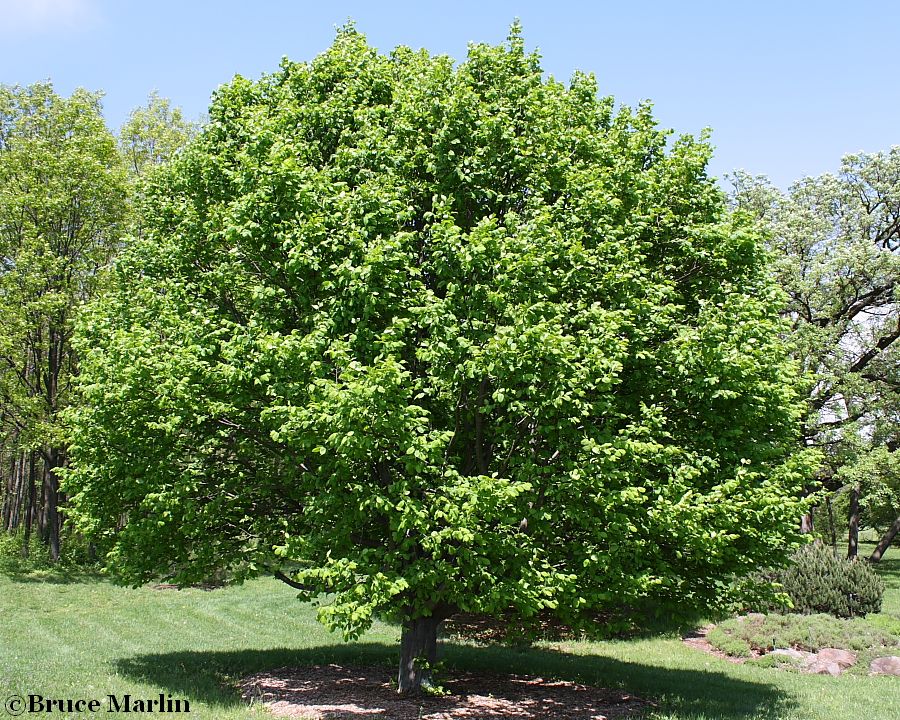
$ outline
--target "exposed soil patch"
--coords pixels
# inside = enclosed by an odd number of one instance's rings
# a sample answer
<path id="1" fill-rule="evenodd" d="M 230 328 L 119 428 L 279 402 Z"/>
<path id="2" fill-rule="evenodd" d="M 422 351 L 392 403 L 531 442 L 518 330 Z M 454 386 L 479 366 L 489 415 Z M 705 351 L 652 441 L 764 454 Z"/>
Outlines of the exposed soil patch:
<path id="1" fill-rule="evenodd" d="M 329 665 L 305 667 L 283 668 L 254 675 L 242 681 L 240 687 L 245 698 L 253 702 L 262 702 L 276 717 L 306 717 L 324 720 L 359 720 L 363 718 L 383 718 L 393 720 L 485 720 L 507 718 L 522 720 L 616 720 L 629 717 L 649 708 L 650 704 L 624 692 L 529 676 L 453 673 L 441 678 L 441 684 L 448 695 L 417 698 L 401 698 L 389 682 L 389 671 L 383 667 L 372 668 Z"/>

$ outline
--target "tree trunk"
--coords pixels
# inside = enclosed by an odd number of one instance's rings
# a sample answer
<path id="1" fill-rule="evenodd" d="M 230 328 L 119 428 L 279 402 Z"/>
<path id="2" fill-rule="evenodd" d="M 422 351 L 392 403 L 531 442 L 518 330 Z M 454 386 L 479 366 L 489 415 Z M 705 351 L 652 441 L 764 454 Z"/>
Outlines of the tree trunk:
<path id="1" fill-rule="evenodd" d="M 891 544 L 894 538 L 900 530 L 900 516 L 892 524 L 888 530 L 881 539 L 868 560 L 874 563 L 880 562 L 884 553 Z"/>
<path id="2" fill-rule="evenodd" d="M 401 639 L 401 653 L 398 682 L 398 692 L 402 694 L 417 694 L 424 688 L 430 687 L 432 683 L 432 671 L 437 659 L 437 632 L 441 619 L 434 617 L 416 618 L 404 624 Z"/>
<path id="3" fill-rule="evenodd" d="M 41 540 L 44 544 L 48 542 L 47 503 L 48 483 L 46 458 L 41 464 L 41 494 L 37 518 L 39 531 Z"/>
<path id="4" fill-rule="evenodd" d="M 814 529 L 813 515 L 812 508 L 810 512 L 806 513 L 801 516 L 801 525 L 800 532 L 803 534 L 808 534 L 812 533 Z"/>
<path id="5" fill-rule="evenodd" d="M 59 479 L 56 472 L 59 462 L 59 451 L 55 448 L 51 448 L 48 453 L 48 488 L 47 499 L 48 511 L 47 520 L 49 528 L 49 554 L 51 562 L 58 562 L 60 555 L 60 519 L 58 507 L 59 501 Z"/>
<path id="6" fill-rule="evenodd" d="M 12 510 L 10 518 L 10 530 L 16 534 L 21 520 L 21 510 L 23 501 L 26 475 L 26 457 L 24 452 L 17 453 L 17 470 L 13 498 Z"/>
<path id="7" fill-rule="evenodd" d="M 830 495 L 825 500 L 828 513 L 831 541 L 831 545 L 836 555 L 837 553 L 837 538 L 835 522 L 833 508 Z"/>
<path id="8" fill-rule="evenodd" d="M 853 559 L 857 557 L 858 553 L 858 533 L 860 514 L 859 502 L 860 488 L 858 484 L 852 487 L 850 491 L 849 520 L 848 545 L 848 558 Z"/>
<path id="9" fill-rule="evenodd" d="M 50 447 L 47 452 L 48 492 L 47 498 L 48 506 L 49 541 L 50 561 L 56 563 L 60 556 L 60 535 L 62 520 L 59 511 L 60 500 L 59 491 L 59 477 L 57 471 L 62 465 L 63 455 L 58 447 Z M 47 400 L 51 419 L 56 420 L 59 408 L 59 380 L 62 367 L 63 347 L 63 334 L 51 323 L 48 333 L 49 339 L 47 373 L 45 383 Z"/>
<path id="10" fill-rule="evenodd" d="M 2 496 L 3 500 L 2 507 L 2 528 L 6 531 L 12 531 L 13 506 L 15 495 L 15 487 L 19 470 L 19 453 L 15 452 L 11 454 L 9 474 L 5 479 L 2 489 Z"/>
<path id="11" fill-rule="evenodd" d="M 29 476 L 26 500 L 25 503 L 24 526 L 24 534 L 22 552 L 23 557 L 29 557 L 32 528 L 35 512 L 35 503 L 36 489 L 35 485 L 36 477 L 36 455 L 35 451 L 31 451 L 29 457 Z"/>

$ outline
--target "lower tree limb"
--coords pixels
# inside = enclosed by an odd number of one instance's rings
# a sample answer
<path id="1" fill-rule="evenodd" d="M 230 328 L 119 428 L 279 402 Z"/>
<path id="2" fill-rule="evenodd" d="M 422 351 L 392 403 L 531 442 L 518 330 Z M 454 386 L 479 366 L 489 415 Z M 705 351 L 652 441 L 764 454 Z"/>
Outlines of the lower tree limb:
<path id="1" fill-rule="evenodd" d="M 891 544 L 894 538 L 900 530 L 900 516 L 894 520 L 894 521 L 886 533 L 882 537 L 868 560 L 873 563 L 878 562 L 882 559 L 884 553 Z"/>
<path id="2" fill-rule="evenodd" d="M 432 669 L 437 660 L 437 632 L 441 619 L 437 617 L 422 617 L 406 622 L 403 627 L 401 639 L 401 654 L 398 681 L 398 692 L 402 694 L 416 694 L 424 687 L 430 687 L 432 683 Z"/>

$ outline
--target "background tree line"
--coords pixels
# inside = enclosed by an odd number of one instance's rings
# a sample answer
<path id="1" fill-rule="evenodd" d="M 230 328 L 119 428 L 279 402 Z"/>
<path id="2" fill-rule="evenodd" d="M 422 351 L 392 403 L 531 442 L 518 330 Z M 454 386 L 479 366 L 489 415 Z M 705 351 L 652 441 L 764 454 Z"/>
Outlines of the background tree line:
<path id="1" fill-rule="evenodd" d="M 78 89 L 68 99 L 55 93 L 50 82 L 24 87 L 0 86 L 0 469 L 3 530 L 22 535 L 22 553 L 27 556 L 34 534 L 45 544 L 52 562 L 60 558 L 65 498 L 59 487 L 59 469 L 67 463 L 66 435 L 60 423 L 60 413 L 70 401 L 71 381 L 78 371 L 78 359 L 71 347 L 78 307 L 102 289 L 104 268 L 115 255 L 127 233 L 136 231 L 130 217 L 141 177 L 180 148 L 195 129 L 167 100 L 151 94 L 147 105 L 135 110 L 115 137 L 102 117 L 101 94 Z"/>
<path id="2" fill-rule="evenodd" d="M 71 347 L 75 319 L 82 303 L 103 290 L 104 270 L 128 235 L 141 233 L 133 211 L 143 177 L 176 153 L 198 129 L 166 100 L 152 94 L 146 106 L 136 109 L 115 136 L 103 120 L 100 94 L 79 90 L 64 99 L 47 82 L 27 87 L 0 87 L 0 486 L 3 530 L 20 536 L 24 555 L 37 536 L 53 561 L 60 557 L 65 502 L 57 471 L 67 463 L 66 434 L 59 415 L 69 402 L 71 381 L 78 371 L 78 358 Z M 839 533 L 847 532 L 850 556 L 856 556 L 859 527 L 872 527 L 883 537 L 871 559 L 878 561 L 900 528 L 900 463 L 898 459 L 900 404 L 898 281 L 900 267 L 900 147 L 886 152 L 846 156 L 838 174 L 803 179 L 782 193 L 763 177 L 734 175 L 733 208 L 753 215 L 767 231 L 773 272 L 786 294 L 785 315 L 791 319 L 793 348 L 806 374 L 808 391 L 805 445 L 821 448 L 825 461 L 808 492 L 826 489 L 805 525 L 836 545 Z"/>

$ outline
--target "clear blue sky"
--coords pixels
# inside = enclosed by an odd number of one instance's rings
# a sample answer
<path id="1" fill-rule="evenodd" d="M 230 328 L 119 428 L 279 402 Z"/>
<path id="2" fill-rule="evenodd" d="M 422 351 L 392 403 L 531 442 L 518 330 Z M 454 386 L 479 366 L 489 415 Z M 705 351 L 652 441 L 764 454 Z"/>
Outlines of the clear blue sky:
<path id="1" fill-rule="evenodd" d="M 650 98 L 662 125 L 690 134 L 711 126 L 716 153 L 711 170 L 717 176 L 736 168 L 766 174 L 783 187 L 801 176 L 835 170 L 847 152 L 881 150 L 900 143 L 900 58 L 897 48 L 900 2 L 886 0 L 756 1 L 566 1 L 340 2 L 271 1 L 241 2 L 94 0 L 0 0 L 0 83 L 23 84 L 50 78 L 62 94 L 78 86 L 106 91 L 105 114 L 115 129 L 152 89 L 172 99 L 192 118 L 204 113 L 212 90 L 236 74 L 253 77 L 275 69 L 282 55 L 297 60 L 311 59 L 330 44 L 336 26 L 352 17 L 374 46 L 386 51 L 400 43 L 463 59 L 468 41 L 500 42 L 514 17 L 522 19 L 527 44 L 540 50 L 546 72 L 567 80 L 575 68 L 596 73 L 603 93 L 629 104 Z"/>

